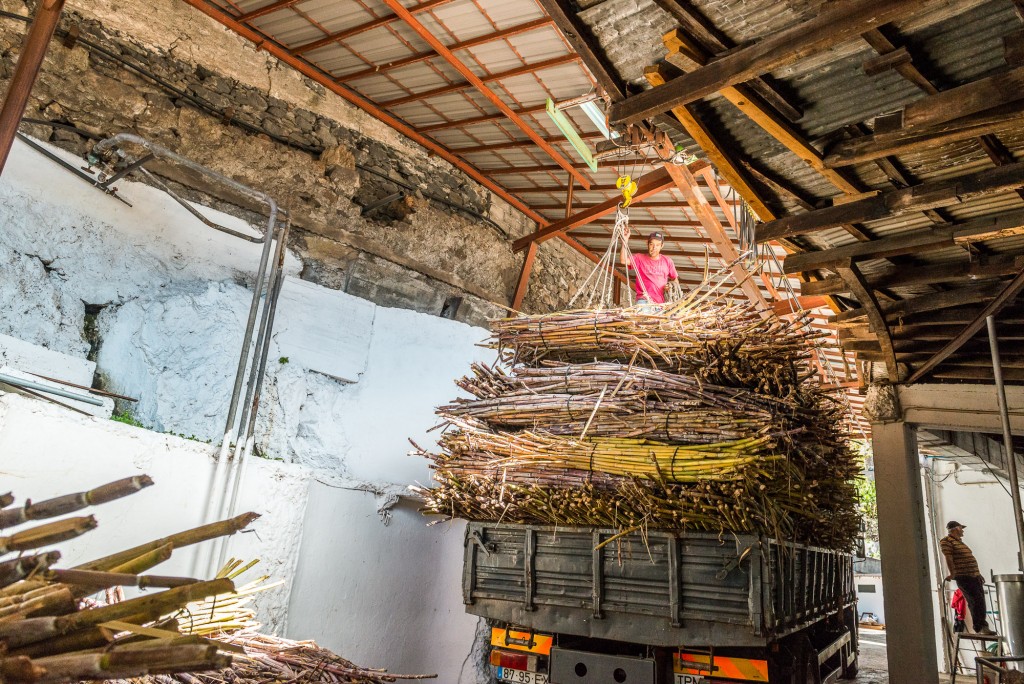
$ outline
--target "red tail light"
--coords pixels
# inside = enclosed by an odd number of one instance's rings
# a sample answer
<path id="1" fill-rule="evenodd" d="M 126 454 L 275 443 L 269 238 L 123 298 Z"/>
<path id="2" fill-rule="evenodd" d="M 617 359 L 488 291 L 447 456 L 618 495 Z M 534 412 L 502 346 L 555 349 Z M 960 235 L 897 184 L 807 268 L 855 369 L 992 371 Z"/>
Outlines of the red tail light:
<path id="1" fill-rule="evenodd" d="M 493 666 L 537 672 L 537 656 L 528 654 L 511 652 L 498 649 L 492 649 L 490 656 L 490 662 Z"/>

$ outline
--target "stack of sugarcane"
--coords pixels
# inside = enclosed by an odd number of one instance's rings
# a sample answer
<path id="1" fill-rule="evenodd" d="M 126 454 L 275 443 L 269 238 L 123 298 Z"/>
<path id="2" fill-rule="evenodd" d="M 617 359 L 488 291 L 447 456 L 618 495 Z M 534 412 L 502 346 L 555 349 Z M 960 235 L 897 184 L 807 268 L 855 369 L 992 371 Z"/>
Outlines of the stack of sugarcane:
<path id="1" fill-rule="evenodd" d="M 692 299 L 660 309 L 641 308 L 567 312 L 496 320 L 490 345 L 499 350 L 499 363 L 492 368 L 477 364 L 458 384 L 469 396 L 437 409 L 445 424 L 438 455 L 416 450 L 431 460 L 438 485 L 431 489 L 416 488 L 425 499 L 427 512 L 473 520 L 614 527 L 621 530 L 652 529 L 752 532 L 833 548 L 850 549 L 860 525 L 854 484 L 860 468 L 848 446 L 844 405 L 811 380 L 810 359 L 819 337 L 802 319 L 764 318 L 751 308 Z"/>
<path id="2" fill-rule="evenodd" d="M 152 674 L 128 679 L 116 679 L 115 684 L 266 684 L 270 682 L 321 682 L 325 684 L 381 684 L 403 680 L 433 679 L 437 675 L 405 675 L 389 673 L 385 670 L 360 667 L 309 640 L 295 641 L 261 633 L 250 603 L 256 594 L 278 587 L 282 581 L 268 582 L 269 576 L 263 575 L 227 593 L 212 595 L 202 600 L 189 603 L 175 616 L 180 633 L 194 640 L 201 637 L 234 655 L 229 667 L 201 672 Z M 258 559 L 247 563 L 233 558 L 217 575 L 218 579 L 233 580 L 256 564 Z M 120 599 L 113 595 L 107 606 L 117 606 Z"/>
<path id="3" fill-rule="evenodd" d="M 12 495 L 0 496 L 0 527 L 7 536 L 0 536 L 0 682 L 7 684 L 54 684 L 95 679 L 109 679 L 222 669 L 232 662 L 219 643 L 181 633 L 175 614 L 189 603 L 211 596 L 234 592 L 232 580 L 220 577 L 211 581 L 140 574 L 168 559 L 174 549 L 235 533 L 249 525 L 258 515 L 250 513 L 159 539 L 67 569 L 57 569 L 60 552 L 50 551 L 3 559 L 4 554 L 29 552 L 76 537 L 97 527 L 93 516 L 71 517 L 38 525 L 34 522 L 63 515 L 130 495 L 153 483 L 147 476 L 134 476 L 87 491 L 14 507 Z M 110 605 L 100 605 L 88 598 L 102 590 L 125 586 L 163 589 Z"/>

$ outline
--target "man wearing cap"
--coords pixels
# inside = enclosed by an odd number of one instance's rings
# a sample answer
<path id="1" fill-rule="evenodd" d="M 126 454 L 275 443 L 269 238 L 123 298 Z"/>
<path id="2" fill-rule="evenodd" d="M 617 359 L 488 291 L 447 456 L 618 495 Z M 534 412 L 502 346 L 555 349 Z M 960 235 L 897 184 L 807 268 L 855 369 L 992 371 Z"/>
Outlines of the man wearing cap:
<path id="1" fill-rule="evenodd" d="M 624 241 L 620 253 L 620 261 L 622 265 L 633 268 L 635 275 L 636 304 L 656 303 L 661 304 L 665 302 L 665 288 L 669 280 L 677 280 L 678 276 L 674 264 L 669 257 L 661 254 L 664 238 L 663 232 L 655 231 L 649 234 L 647 240 L 647 254 L 631 254 L 626 251 L 630 235 L 629 225 L 624 228 Z"/>
<path id="2" fill-rule="evenodd" d="M 976 559 L 969 547 L 962 541 L 965 526 L 953 520 L 947 523 L 947 536 L 940 540 L 939 544 L 950 573 L 944 580 L 955 580 L 966 599 L 972 620 L 974 632 L 981 635 L 993 635 L 996 633 L 987 627 L 986 616 L 987 610 L 983 587 L 986 580 L 981 573 Z"/>

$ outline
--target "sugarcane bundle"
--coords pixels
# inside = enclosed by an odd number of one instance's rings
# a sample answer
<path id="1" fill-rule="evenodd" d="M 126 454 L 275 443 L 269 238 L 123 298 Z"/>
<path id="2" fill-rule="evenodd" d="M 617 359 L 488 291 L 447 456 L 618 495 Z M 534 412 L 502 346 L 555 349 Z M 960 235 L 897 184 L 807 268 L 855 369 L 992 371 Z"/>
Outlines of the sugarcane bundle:
<path id="1" fill-rule="evenodd" d="M 779 393 L 797 385 L 811 355 L 812 346 L 823 334 L 812 330 L 804 317 L 798 316 L 791 320 L 774 317 L 764 318 L 753 307 L 727 304 L 684 302 L 653 313 L 644 308 L 563 311 L 549 314 L 501 319 L 493 322 L 491 346 L 501 351 L 505 363 L 535 365 L 545 359 L 577 364 L 605 360 L 628 360 L 637 357 L 651 367 L 692 375 L 698 379 L 720 385 L 746 387 L 768 393 Z"/>
<path id="2" fill-rule="evenodd" d="M 491 367 L 477 364 L 456 384 L 469 395 L 437 408 L 444 425 L 437 454 L 416 447 L 415 454 L 429 458 L 437 485 L 432 489 L 417 488 L 428 513 L 473 520 L 658 529 L 755 532 L 833 548 L 849 549 L 860 528 L 854 484 L 860 467 L 849 448 L 842 405 L 811 381 L 808 362 L 820 336 L 801 318 L 764 317 L 752 308 L 692 298 L 667 307 L 570 311 L 495 320 L 489 346 L 499 350 L 499 361 Z"/>
<path id="3" fill-rule="evenodd" d="M 140 574 L 170 557 L 172 549 L 233 533 L 247 526 L 257 516 L 250 513 L 143 544 L 69 569 L 54 568 L 61 556 L 56 550 L 0 562 L 0 679 L 6 684 L 58 684 L 88 679 L 112 679 L 226 668 L 231 662 L 221 646 L 195 636 L 181 635 L 176 621 L 165 616 L 206 597 L 234 592 L 233 582 L 225 577 L 203 582 L 194 579 Z M 13 497 L 1 497 L 0 523 L 16 527 L 128 496 L 153 483 L 147 476 L 136 476 L 83 492 L 11 508 Z M 80 516 L 39 524 L 0 537 L 0 554 L 37 548 L 81 535 L 97 527 L 93 516 Z M 105 589 L 124 586 L 165 588 L 107 606 L 86 598 Z"/>

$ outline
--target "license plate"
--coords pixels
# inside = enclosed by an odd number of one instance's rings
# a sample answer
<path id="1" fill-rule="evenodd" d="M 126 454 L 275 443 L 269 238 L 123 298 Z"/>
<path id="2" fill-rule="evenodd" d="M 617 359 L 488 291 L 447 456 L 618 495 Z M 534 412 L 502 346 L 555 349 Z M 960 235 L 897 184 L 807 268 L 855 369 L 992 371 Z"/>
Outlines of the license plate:
<path id="1" fill-rule="evenodd" d="M 512 682 L 516 684 L 548 684 L 548 678 L 546 674 L 514 669 L 504 667 L 500 667 L 496 670 L 499 681 L 506 682 Z"/>
<path id="2" fill-rule="evenodd" d="M 682 674 L 676 673 L 674 676 L 674 684 L 705 684 L 706 680 L 701 676 L 689 674 Z"/>

